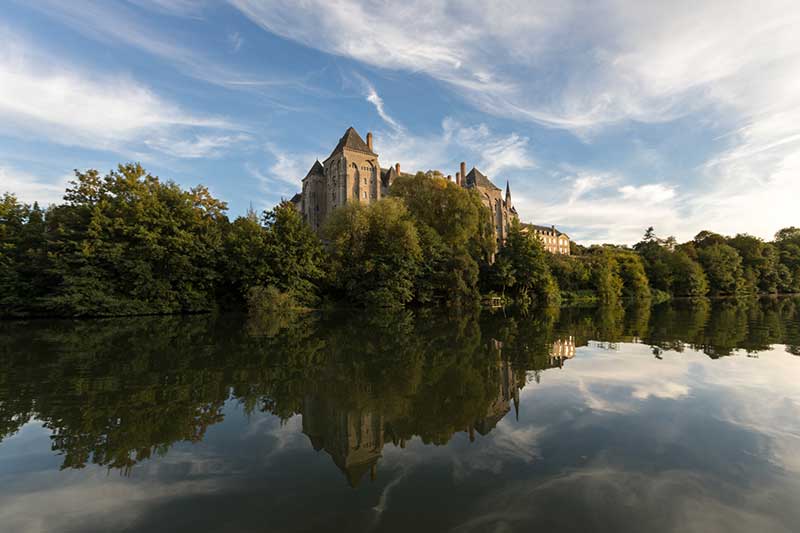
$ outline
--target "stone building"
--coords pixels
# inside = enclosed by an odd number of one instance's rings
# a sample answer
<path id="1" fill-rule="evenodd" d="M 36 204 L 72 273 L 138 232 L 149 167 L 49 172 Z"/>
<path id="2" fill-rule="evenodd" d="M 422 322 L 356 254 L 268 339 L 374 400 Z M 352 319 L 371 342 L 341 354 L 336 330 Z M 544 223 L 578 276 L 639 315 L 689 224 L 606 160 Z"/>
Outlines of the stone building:
<path id="1" fill-rule="evenodd" d="M 373 146 L 372 134 L 368 132 L 365 142 L 354 128 L 349 127 L 328 157 L 321 164 L 317 159 L 302 181 L 302 191 L 291 199 L 314 230 L 319 231 L 326 218 L 338 207 L 350 202 L 369 203 L 376 201 L 387 195 L 394 180 L 402 174 L 398 163 L 388 168 L 382 168 Z M 511 202 L 510 186 L 507 182 L 505 194 L 475 167 L 467 174 L 466 165 L 463 161 L 455 179 L 456 185 L 476 190 L 484 205 L 490 210 L 497 242 L 501 245 L 506 239 L 511 221 L 518 216 Z"/>
<path id="2" fill-rule="evenodd" d="M 522 224 L 522 231 L 526 233 L 531 232 L 539 238 L 548 252 L 555 254 L 559 254 L 570 255 L 570 240 L 568 235 L 556 229 L 556 226 L 545 226 L 530 224 Z"/>
<path id="3" fill-rule="evenodd" d="M 551 366 L 563 367 L 564 362 L 575 357 L 576 349 L 575 340 L 573 336 L 568 336 L 568 337 L 556 339 L 553 343 L 549 356 L 549 362 Z"/>

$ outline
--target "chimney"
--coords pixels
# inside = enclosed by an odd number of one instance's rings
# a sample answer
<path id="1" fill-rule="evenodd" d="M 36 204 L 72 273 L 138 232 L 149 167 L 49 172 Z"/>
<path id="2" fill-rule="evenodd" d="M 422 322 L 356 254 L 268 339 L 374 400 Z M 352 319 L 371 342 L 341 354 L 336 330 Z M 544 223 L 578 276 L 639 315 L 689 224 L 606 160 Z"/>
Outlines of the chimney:
<path id="1" fill-rule="evenodd" d="M 460 172 L 457 172 L 456 175 L 456 184 L 460 186 L 461 184 L 461 176 Z"/>
<path id="2" fill-rule="evenodd" d="M 466 185 L 466 166 L 465 162 L 462 161 L 460 164 L 461 179 L 463 183 L 463 185 Z"/>
<path id="3" fill-rule="evenodd" d="M 396 173 L 398 176 L 400 175 L 401 167 L 399 162 L 398 161 L 395 165 L 395 169 Z"/>
<path id="4" fill-rule="evenodd" d="M 452 175 L 447 175 L 447 179 L 448 181 L 452 181 Z"/>
<path id="5" fill-rule="evenodd" d="M 374 151 L 373 150 L 372 133 L 368 131 L 366 139 L 367 145 L 370 151 Z"/>

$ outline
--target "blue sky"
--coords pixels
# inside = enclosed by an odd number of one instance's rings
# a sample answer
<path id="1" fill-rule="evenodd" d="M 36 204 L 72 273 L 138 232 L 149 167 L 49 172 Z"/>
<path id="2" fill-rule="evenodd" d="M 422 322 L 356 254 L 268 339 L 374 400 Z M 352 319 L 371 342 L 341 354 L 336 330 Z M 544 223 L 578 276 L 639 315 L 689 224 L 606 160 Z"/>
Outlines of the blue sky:
<path id="1" fill-rule="evenodd" d="M 354 0 L 259 1 L 253 0 L 9 1 L 0 12 L 0 185 L 27 201 L 57 202 L 73 168 L 109 170 L 119 162 L 140 161 L 152 173 L 187 186 L 204 183 L 238 215 L 252 205 L 261 210 L 298 191 L 300 181 L 316 158 L 325 158 L 350 124 L 363 135 L 372 130 L 383 167 L 399 162 L 406 171 L 437 169 L 454 174 L 461 159 L 485 172 L 501 187 L 510 179 L 513 199 L 524 221 L 559 225 L 580 242 L 635 242 L 650 224 L 661 234 L 687 240 L 703 228 L 729 234 L 747 232 L 769 239 L 778 228 L 800 224 L 800 5 L 795 1 L 646 2 L 626 1 L 367 2 Z"/>

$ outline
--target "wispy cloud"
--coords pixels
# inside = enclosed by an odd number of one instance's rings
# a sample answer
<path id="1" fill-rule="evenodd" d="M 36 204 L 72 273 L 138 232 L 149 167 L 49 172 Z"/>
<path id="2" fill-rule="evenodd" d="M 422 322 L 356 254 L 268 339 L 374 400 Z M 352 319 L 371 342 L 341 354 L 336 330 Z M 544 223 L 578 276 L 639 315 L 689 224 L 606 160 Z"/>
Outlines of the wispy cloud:
<path id="1" fill-rule="evenodd" d="M 264 167 L 251 163 L 246 164 L 245 168 L 251 176 L 257 180 L 264 195 L 260 200 L 260 206 L 266 207 L 274 204 L 282 198 L 286 199 L 290 198 L 301 189 L 302 179 L 311 167 L 318 155 L 305 152 L 295 152 L 284 149 L 272 143 L 266 143 L 265 148 L 272 161 L 268 166 Z"/>
<path id="2" fill-rule="evenodd" d="M 379 149 L 385 162 L 399 161 L 408 171 L 434 169 L 441 170 L 445 175 L 450 174 L 449 169 L 455 169 L 461 158 L 468 159 L 469 166 L 475 166 L 491 177 L 499 179 L 502 172 L 514 169 L 528 169 L 536 166 L 529 145 L 529 139 L 516 133 L 497 133 L 485 124 L 465 125 L 451 117 L 447 117 L 442 121 L 440 131 L 423 135 L 416 135 L 405 129 L 377 133 L 375 143 L 380 143 Z"/>
<path id="3" fill-rule="evenodd" d="M 593 140 L 615 125 L 663 123 L 686 117 L 716 137 L 721 129 L 728 129 L 727 146 L 708 156 L 708 165 L 698 171 L 693 188 L 679 202 L 692 221 L 713 223 L 716 231 L 751 231 L 754 223 L 763 237 L 789 222 L 794 209 L 783 200 L 798 196 L 800 125 L 800 41 L 797 37 L 800 15 L 797 3 L 790 0 L 705 1 L 688 9 L 682 3 L 655 3 L 606 0 L 589 4 L 576 0 L 554 3 L 524 1 L 443 3 L 412 2 L 399 9 L 393 4 L 367 4 L 358 0 L 290 2 L 283 0 L 231 0 L 239 10 L 266 30 L 304 45 L 380 68 L 427 74 L 482 111 L 505 118 L 569 130 L 583 140 Z M 623 200 L 655 192 L 665 202 L 674 184 L 666 183 L 664 191 L 622 190 Z M 408 31 L 407 20 L 415 20 L 414 31 Z"/>
<path id="4" fill-rule="evenodd" d="M 0 54 L 0 132 L 9 136 L 45 139 L 61 144 L 99 149 L 132 151 L 136 148 L 131 143 L 142 142 L 156 134 L 172 138 L 178 149 L 207 136 L 198 137 L 193 141 L 180 141 L 181 136 L 197 130 L 228 130 L 238 128 L 224 118 L 195 114 L 158 95 L 148 87 L 125 75 L 97 75 L 82 70 L 60 58 L 51 57 L 31 47 L 24 41 L 11 33 L 3 32 L 5 47 Z M 165 147 L 156 143 L 150 147 L 161 148 Z"/>
<path id="5" fill-rule="evenodd" d="M 12 193 L 21 201 L 27 203 L 39 202 L 42 206 L 61 201 L 68 182 L 72 179 L 72 175 L 64 175 L 49 179 L 41 178 L 8 166 L 0 166 L 0 194 L 7 193 Z"/>
<path id="6" fill-rule="evenodd" d="M 241 48 L 244 43 L 244 37 L 238 32 L 233 32 L 228 35 L 228 40 L 230 44 L 233 51 L 238 52 Z"/>
<path id="7" fill-rule="evenodd" d="M 402 130 L 402 128 L 385 110 L 383 100 L 377 93 L 375 89 L 372 85 L 368 85 L 366 100 L 374 106 L 379 116 L 390 126 L 396 130 Z"/>
<path id="8" fill-rule="evenodd" d="M 253 138 L 248 134 L 220 135 L 197 134 L 187 138 L 156 137 L 145 140 L 145 144 L 149 147 L 172 156 L 182 158 L 209 158 L 218 157 L 223 154 L 224 149 L 250 142 Z"/>

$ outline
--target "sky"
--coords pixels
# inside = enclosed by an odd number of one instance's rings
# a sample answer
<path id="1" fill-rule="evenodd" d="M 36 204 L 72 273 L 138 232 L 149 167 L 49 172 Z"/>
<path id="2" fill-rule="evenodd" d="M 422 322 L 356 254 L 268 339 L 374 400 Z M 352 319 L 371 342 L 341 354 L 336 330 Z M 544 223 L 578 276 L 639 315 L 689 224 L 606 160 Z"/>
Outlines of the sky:
<path id="1" fill-rule="evenodd" d="M 454 175 L 461 160 L 484 171 L 500 188 L 510 181 L 513 201 L 523 221 L 557 226 L 580 243 L 636 243 L 648 226 L 684 241 L 704 229 L 726 234 L 747 233 L 768 239 L 780 228 L 800 224 L 800 4 L 796 0 L 639 2 L 634 0 L 558 1 L 528 0 L 405 2 L 341 0 L 165 0 L 91 1 L 6 0 L 0 13 L 0 190 L 14 193 L 25 202 L 57 203 L 75 168 L 109 171 L 121 162 L 139 161 L 152 173 L 186 187 L 203 184 L 229 205 L 230 216 L 268 208 L 299 191 L 301 181 L 316 159 L 325 159 L 349 125 L 372 135 L 383 167 L 399 162 L 404 171 L 436 169 Z"/>

